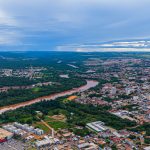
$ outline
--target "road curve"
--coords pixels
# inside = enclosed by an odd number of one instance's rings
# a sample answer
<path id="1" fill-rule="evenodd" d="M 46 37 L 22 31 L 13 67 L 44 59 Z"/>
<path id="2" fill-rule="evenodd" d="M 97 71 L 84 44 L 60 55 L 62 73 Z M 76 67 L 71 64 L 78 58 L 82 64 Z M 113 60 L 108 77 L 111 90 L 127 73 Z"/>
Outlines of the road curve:
<path id="1" fill-rule="evenodd" d="M 73 94 L 78 92 L 82 92 L 87 90 L 98 85 L 98 82 L 96 81 L 91 80 L 87 80 L 87 81 L 86 85 L 82 86 L 78 88 L 76 88 L 66 91 L 54 94 L 53 94 L 46 96 L 41 97 L 31 100 L 24 102 L 23 102 L 16 104 L 11 105 L 2 107 L 0 107 L 0 114 L 1 114 L 7 111 L 11 110 L 15 110 L 15 109 L 31 105 L 38 102 L 45 100 L 53 100 L 57 98 Z"/>

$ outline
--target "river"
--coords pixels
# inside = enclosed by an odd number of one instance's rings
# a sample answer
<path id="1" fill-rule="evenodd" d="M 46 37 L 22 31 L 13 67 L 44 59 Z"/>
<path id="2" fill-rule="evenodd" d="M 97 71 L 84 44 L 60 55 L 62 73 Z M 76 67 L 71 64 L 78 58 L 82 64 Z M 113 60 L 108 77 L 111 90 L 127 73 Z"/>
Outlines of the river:
<path id="1" fill-rule="evenodd" d="M 96 81 L 91 80 L 87 80 L 87 81 L 86 85 L 82 86 L 78 88 L 76 88 L 66 91 L 54 94 L 53 94 L 46 96 L 41 97 L 31 100 L 24 102 L 19 103 L 17 104 L 6 106 L 0 108 L 0 114 L 4 113 L 5 112 L 10 110 L 14 110 L 18 108 L 25 107 L 23 106 L 28 106 L 41 101 L 46 100 L 55 100 L 57 98 L 69 95 L 76 93 L 85 91 L 89 89 L 98 85 L 98 82 Z"/>

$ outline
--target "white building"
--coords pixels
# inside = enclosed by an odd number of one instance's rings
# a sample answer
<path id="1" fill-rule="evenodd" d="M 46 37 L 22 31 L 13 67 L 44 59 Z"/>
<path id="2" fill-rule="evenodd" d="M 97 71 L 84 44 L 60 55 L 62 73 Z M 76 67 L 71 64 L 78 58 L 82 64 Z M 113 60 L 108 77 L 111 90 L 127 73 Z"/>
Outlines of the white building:
<path id="1" fill-rule="evenodd" d="M 146 147 L 145 146 L 144 150 L 150 150 L 150 146 Z"/>
<path id="2" fill-rule="evenodd" d="M 107 130 L 107 128 L 105 127 L 103 122 L 99 121 L 95 122 L 89 123 L 85 126 L 88 126 L 86 127 L 97 132 L 99 132 Z"/>
<path id="3" fill-rule="evenodd" d="M 36 128 L 38 129 L 34 129 L 34 133 L 38 135 L 43 135 L 44 133 L 44 131 L 40 129 Z"/>
<path id="4" fill-rule="evenodd" d="M 116 87 L 112 87 L 110 93 L 113 95 L 115 95 L 117 91 Z"/>
<path id="5" fill-rule="evenodd" d="M 78 145 L 77 144 L 77 149 L 80 150 L 97 150 L 98 148 L 98 146 L 96 144 L 92 143 L 83 143 Z"/>
<path id="6" fill-rule="evenodd" d="M 130 95 L 133 91 L 133 89 L 131 88 L 125 88 L 125 91 L 127 95 Z"/>
<path id="7" fill-rule="evenodd" d="M 35 145 L 37 149 L 38 150 L 50 149 L 51 145 L 52 145 L 52 141 L 49 139 L 43 139 L 45 140 L 37 141 L 35 144 Z"/>

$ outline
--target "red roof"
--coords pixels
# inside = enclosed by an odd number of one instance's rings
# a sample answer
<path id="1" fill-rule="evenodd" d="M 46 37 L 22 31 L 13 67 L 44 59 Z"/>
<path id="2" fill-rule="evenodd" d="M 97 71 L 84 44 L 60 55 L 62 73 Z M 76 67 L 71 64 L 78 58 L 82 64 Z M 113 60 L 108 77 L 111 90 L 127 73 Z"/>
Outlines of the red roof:
<path id="1" fill-rule="evenodd" d="M 0 139 L 0 143 L 6 142 L 8 140 L 4 139 Z"/>

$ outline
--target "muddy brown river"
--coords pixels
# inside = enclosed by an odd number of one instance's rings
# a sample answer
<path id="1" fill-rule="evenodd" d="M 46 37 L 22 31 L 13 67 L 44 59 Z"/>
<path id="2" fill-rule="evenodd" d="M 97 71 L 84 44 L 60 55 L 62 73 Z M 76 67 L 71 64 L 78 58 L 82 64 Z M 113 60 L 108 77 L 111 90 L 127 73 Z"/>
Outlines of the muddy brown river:
<path id="1" fill-rule="evenodd" d="M 55 100 L 57 98 L 69 95 L 76 93 L 85 91 L 89 89 L 98 85 L 98 82 L 96 81 L 91 80 L 87 80 L 87 81 L 86 85 L 82 86 L 78 88 L 76 88 L 66 91 L 54 94 L 53 94 L 46 96 L 41 97 L 31 100 L 24 102 L 19 103 L 17 104 L 6 106 L 0 108 L 0 114 L 4 113 L 5 112 L 10 110 L 14 110 L 18 108 L 25 107 L 23 106 L 28 106 L 41 101 L 46 100 Z"/>

